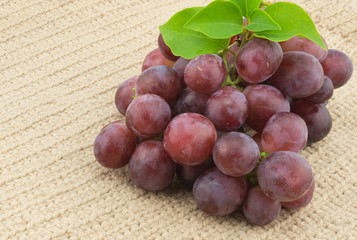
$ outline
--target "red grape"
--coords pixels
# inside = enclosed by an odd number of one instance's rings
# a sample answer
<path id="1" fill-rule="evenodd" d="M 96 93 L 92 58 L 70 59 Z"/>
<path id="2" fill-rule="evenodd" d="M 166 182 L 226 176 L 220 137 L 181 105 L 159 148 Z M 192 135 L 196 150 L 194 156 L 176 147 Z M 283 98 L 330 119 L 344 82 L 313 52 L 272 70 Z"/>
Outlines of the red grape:
<path id="1" fill-rule="evenodd" d="M 236 210 L 242 203 L 247 190 L 247 185 L 246 180 L 242 177 L 231 177 L 226 175 L 222 173 L 216 168 L 208 169 L 204 174 L 200 175 L 194 184 L 193 189 L 193 194 L 194 200 L 198 208 L 207 213 L 211 215 L 218 216 L 224 216 L 229 214 Z"/>
<path id="2" fill-rule="evenodd" d="M 180 57 L 175 63 L 173 67 L 174 70 L 176 71 L 180 78 L 181 88 L 182 89 L 186 88 L 186 83 L 184 81 L 184 71 L 187 65 L 190 61 L 190 60 Z"/>
<path id="3" fill-rule="evenodd" d="M 315 187 L 315 183 L 313 180 L 313 183 L 307 192 L 301 197 L 296 200 L 289 202 L 281 202 L 281 205 L 286 208 L 291 209 L 295 209 L 307 206 L 311 201 L 312 199 Z"/>
<path id="4" fill-rule="evenodd" d="M 212 151 L 217 138 L 216 131 L 213 124 L 205 117 L 199 114 L 193 113 L 184 113 L 175 117 L 168 125 L 164 133 L 163 139 L 164 147 L 168 154 L 170 155 L 171 159 L 180 164 L 185 165 L 197 165 L 203 162 L 212 155 Z"/>
<path id="5" fill-rule="evenodd" d="M 96 138 L 94 144 L 94 154 L 97 160 L 102 166 L 113 169 L 120 168 L 126 165 L 129 161 L 132 154 L 135 149 L 136 145 L 136 138 L 134 134 L 129 130 L 123 122 L 119 121 L 115 121 L 107 125 L 101 130 L 99 134 Z"/>
<path id="6" fill-rule="evenodd" d="M 281 205 L 279 201 L 271 199 L 265 195 L 261 188 L 257 187 L 253 187 L 248 191 L 245 199 L 243 205 L 243 212 L 249 223 L 262 226 L 263 225 L 269 224 L 275 220 L 278 216 L 281 210 Z"/>
<path id="7" fill-rule="evenodd" d="M 229 66 L 234 63 L 235 57 L 230 51 L 227 51 L 227 55 L 226 56 L 227 62 Z M 238 54 L 240 48 L 239 47 L 237 44 L 235 44 L 231 46 L 230 49 L 232 51 L 236 54 Z"/>
<path id="8" fill-rule="evenodd" d="M 122 83 L 121 83 L 116 92 L 115 97 L 115 104 L 119 112 L 124 115 L 129 105 L 132 101 L 134 96 L 134 92 L 133 90 L 135 86 L 136 80 L 137 82 L 137 77 L 132 77 Z"/>
<path id="9" fill-rule="evenodd" d="M 296 114 L 288 112 L 281 112 L 272 116 L 267 123 L 262 133 L 262 145 L 265 152 L 271 153 L 279 151 L 286 151 L 299 152 L 305 147 L 307 140 L 308 134 L 308 130 L 305 121 L 300 117 Z"/>
<path id="10" fill-rule="evenodd" d="M 176 61 L 179 57 L 174 55 L 169 47 L 165 42 L 163 38 L 161 33 L 160 32 L 158 39 L 158 44 L 160 51 L 164 57 L 172 61 Z"/>
<path id="11" fill-rule="evenodd" d="M 156 95 L 152 94 L 148 94 L 139 96 L 131 102 L 126 112 L 126 124 L 128 127 L 136 136 L 144 138 L 150 138 L 155 136 L 164 130 L 169 121 L 170 121 L 171 115 L 170 107 L 166 101 L 162 98 Z"/>
<path id="12" fill-rule="evenodd" d="M 191 60 L 187 65 L 184 72 L 184 80 L 187 86 L 194 91 L 201 94 L 210 94 L 218 90 L 226 78 L 227 70 L 222 58 L 215 54 L 204 54 L 196 57 Z"/>
<path id="13" fill-rule="evenodd" d="M 248 101 L 249 113 L 246 123 L 253 129 L 259 132 L 263 130 L 266 123 L 275 113 L 282 112 L 290 112 L 290 107 L 289 103 L 287 99 L 279 90 L 274 87 L 268 85 L 260 84 L 250 85 L 246 87 L 243 93 Z"/>
<path id="14" fill-rule="evenodd" d="M 326 76 L 325 75 L 323 84 L 319 90 L 313 94 L 307 97 L 303 98 L 306 101 L 314 103 L 323 103 L 329 100 L 332 96 L 334 91 L 334 87 L 332 82 L 330 78 Z"/>
<path id="15" fill-rule="evenodd" d="M 175 107 L 176 114 L 187 113 L 189 112 L 198 113 L 204 116 L 206 108 L 206 104 L 210 96 L 211 95 L 206 95 L 197 93 L 188 88 L 186 88 L 182 93 L 178 100 L 177 101 Z"/>
<path id="16" fill-rule="evenodd" d="M 257 163 L 259 159 L 259 149 L 257 145 L 252 138 L 248 135 L 243 133 L 235 132 L 231 132 L 224 135 L 218 139 L 214 147 L 213 152 L 213 157 L 215 164 L 219 170 L 225 174 L 230 176 L 237 177 L 243 176 L 249 173 L 253 170 Z"/>
<path id="17" fill-rule="evenodd" d="M 229 86 L 225 86 L 217 91 L 211 96 L 207 102 L 206 109 L 206 116 L 212 121 L 218 131 L 231 131 L 236 130 L 242 126 L 248 116 L 248 103 L 244 95 L 240 91 L 233 87 Z"/>
<path id="18" fill-rule="evenodd" d="M 171 61 L 163 56 L 159 48 L 157 48 L 150 52 L 145 58 L 142 65 L 142 71 L 144 71 L 152 66 L 163 65 L 170 67 L 174 67 L 173 66 L 175 62 Z"/>
<path id="19" fill-rule="evenodd" d="M 172 161 L 164 150 L 162 142 L 158 141 L 149 140 L 142 143 L 138 146 L 131 157 L 129 165 L 129 169 L 130 177 L 134 184 L 143 189 L 150 191 L 158 191 L 162 190 L 168 186 L 172 182 L 175 172 L 176 164 Z"/>
<path id="20" fill-rule="evenodd" d="M 281 202 L 290 202 L 298 199 L 307 192 L 313 183 L 313 174 L 312 169 L 308 162 L 300 155 L 298 153 L 286 151 L 279 151 L 281 152 L 276 152 L 269 155 L 262 160 L 257 170 L 257 175 L 259 183 L 264 193 L 269 197 L 277 200 Z"/>
<path id="21" fill-rule="evenodd" d="M 256 143 L 258 145 L 259 149 L 260 152 L 264 152 L 263 148 L 261 143 L 262 135 L 259 131 L 258 133 L 254 134 L 252 138 L 253 138 L 253 139 Z"/>

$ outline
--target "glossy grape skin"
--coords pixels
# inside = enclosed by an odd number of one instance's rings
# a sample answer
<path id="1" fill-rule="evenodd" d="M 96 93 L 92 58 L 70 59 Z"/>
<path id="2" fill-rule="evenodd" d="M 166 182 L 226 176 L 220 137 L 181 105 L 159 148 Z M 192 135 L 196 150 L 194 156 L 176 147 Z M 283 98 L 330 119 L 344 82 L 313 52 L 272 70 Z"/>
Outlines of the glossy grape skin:
<path id="1" fill-rule="evenodd" d="M 245 199 L 243 205 L 243 212 L 248 222 L 252 224 L 261 226 L 269 224 L 277 218 L 280 213 L 281 209 L 281 205 L 279 201 L 270 198 L 265 195 L 261 188 L 257 187 L 253 187 L 248 191 Z"/>
<path id="2" fill-rule="evenodd" d="M 122 83 L 121 83 L 116 92 L 115 97 L 115 103 L 116 107 L 121 114 L 125 115 L 125 113 L 129 105 L 132 101 L 134 96 L 134 92 L 133 90 L 135 86 L 136 80 L 137 82 L 137 77 L 132 77 Z"/>
<path id="3" fill-rule="evenodd" d="M 205 114 L 206 106 L 206 104 L 210 96 L 211 95 L 205 95 L 197 93 L 188 88 L 185 88 L 182 93 L 178 99 L 175 106 L 175 112 L 178 116 L 178 114 L 191 112 L 196 113 L 203 115 Z"/>
<path id="4" fill-rule="evenodd" d="M 300 100 L 291 104 L 291 111 L 299 115 L 305 122 L 307 126 L 308 130 L 308 139 L 307 143 L 310 144 L 320 141 L 326 137 L 330 131 L 332 127 L 332 120 L 328 110 L 324 104 L 314 104 L 306 101 Z"/>
<path id="5" fill-rule="evenodd" d="M 96 159 L 101 165 L 107 168 L 115 169 L 120 168 L 126 165 L 129 161 L 132 154 L 136 147 L 136 137 L 127 127 L 122 121 L 115 121 L 105 126 L 100 132 L 96 138 L 94 144 L 94 148 L 93 148 Z"/>
<path id="6" fill-rule="evenodd" d="M 137 147 L 132 156 L 129 163 L 129 171 L 130 177 L 133 183 L 139 187 L 148 191 L 158 191 L 162 190 L 168 186 L 172 181 L 175 174 L 176 168 L 176 164 L 169 158 L 168 154 L 164 150 L 162 142 L 153 140 L 149 140 L 142 143 Z"/>
<path id="7" fill-rule="evenodd" d="M 204 174 L 200 175 L 194 184 L 193 189 L 193 194 L 194 200 L 198 208 L 210 215 L 217 216 L 224 216 L 229 214 L 236 210 L 242 203 L 247 190 L 247 185 L 246 180 L 242 177 L 231 177 L 221 173 L 217 168 L 213 168 L 208 170 Z"/>
<path id="8" fill-rule="evenodd" d="M 170 120 L 171 116 L 171 112 L 170 107 L 166 101 L 162 98 L 156 95 L 152 94 L 144 94 L 146 95 L 139 96 L 131 102 L 126 112 L 126 124 L 129 129 L 137 136 L 146 139 L 151 138 L 155 136 L 163 131 Z"/>
<path id="9" fill-rule="evenodd" d="M 167 45 L 164 40 L 161 33 L 160 32 L 158 39 L 158 44 L 160 51 L 164 57 L 170 60 L 171 61 L 176 61 L 179 57 L 174 55 L 171 50 Z"/>
<path id="10" fill-rule="evenodd" d="M 175 70 L 171 68 L 166 66 L 161 65 L 159 66 L 154 66 L 148 69 L 141 73 L 141 74 L 137 80 L 135 87 L 136 93 L 138 96 L 143 95 L 148 93 L 155 94 L 165 99 L 169 103 L 176 99 L 179 95 L 181 90 L 180 80 L 178 75 Z"/>
<path id="11" fill-rule="evenodd" d="M 246 123 L 253 129 L 260 132 L 263 130 L 266 123 L 275 113 L 282 112 L 290 112 L 290 105 L 287 99 L 279 90 L 272 86 L 261 84 L 254 84 L 246 87 L 243 93 L 248 101 L 249 113 Z"/>
<path id="12" fill-rule="evenodd" d="M 174 70 L 176 71 L 180 78 L 181 88 L 182 89 L 186 88 L 186 83 L 184 81 L 184 71 L 187 65 L 190 61 L 191 60 L 180 57 L 175 63 L 173 67 Z"/>
<path id="13" fill-rule="evenodd" d="M 257 175 L 260 186 L 265 194 L 269 197 L 277 200 L 281 202 L 288 202 L 296 200 L 303 196 L 309 189 L 313 183 L 313 174 L 312 169 L 308 162 L 300 155 L 298 153 L 286 151 L 279 151 L 281 152 L 276 152 L 269 155 L 262 160 L 257 170 Z"/>
<path id="14" fill-rule="evenodd" d="M 248 135 L 243 133 L 235 132 L 231 132 L 224 135 L 218 139 L 214 147 L 213 152 L 213 157 L 215 164 L 219 170 L 225 174 L 230 176 L 237 177 L 243 176 L 249 173 L 253 170 L 257 163 L 259 159 L 259 148 L 252 138 Z"/>
<path id="15" fill-rule="evenodd" d="M 281 205 L 286 208 L 291 209 L 296 209 L 301 208 L 306 206 L 311 202 L 313 195 L 315 187 L 315 183 L 313 180 L 313 183 L 307 192 L 301 197 L 296 200 L 289 202 L 281 202 Z"/>
<path id="16" fill-rule="evenodd" d="M 283 60 L 280 66 L 273 76 L 270 78 L 269 82 L 278 89 L 286 96 L 294 98 L 301 98 L 306 97 L 311 95 L 319 90 L 323 83 L 324 77 L 324 73 L 321 65 L 319 61 L 315 57 L 310 54 L 303 52 L 299 52 L 285 52 L 283 55 Z"/>
<path id="17" fill-rule="evenodd" d="M 240 52 L 236 60 L 236 68 L 239 74 L 246 82 L 253 83 L 258 83 L 262 82 L 266 80 L 275 73 L 279 66 L 283 58 L 283 53 L 280 46 L 277 42 L 273 42 L 265 39 L 258 38 L 254 38 L 246 44 Z"/>
<path id="18" fill-rule="evenodd" d="M 279 112 L 271 117 L 267 123 L 262 133 L 262 146 L 265 152 L 271 153 L 279 151 L 286 151 L 299 152 L 305 147 L 307 140 L 308 134 L 308 130 L 305 121 L 300 117 L 296 114 L 288 112 Z"/>
<path id="19" fill-rule="evenodd" d="M 327 101 L 333 96 L 334 88 L 333 84 L 330 78 L 326 76 L 325 75 L 323 84 L 319 90 L 313 94 L 307 97 L 303 98 L 303 100 L 313 103 L 323 103 Z"/>
<path id="20" fill-rule="evenodd" d="M 233 87 L 229 86 L 225 86 L 214 93 L 208 100 L 206 106 L 206 110 L 205 114 L 213 123 L 217 130 L 226 132 L 236 130 L 242 126 L 248 116 L 248 103 L 244 95 L 240 91 Z"/>
<path id="21" fill-rule="evenodd" d="M 351 78 L 353 70 L 353 64 L 351 59 L 344 53 L 338 50 L 333 49 L 329 49 L 328 54 L 325 60 L 321 63 L 325 74 L 327 76 L 331 79 L 334 86 L 334 88 L 338 88 L 342 86 L 347 83 L 347 81 Z"/>
<path id="22" fill-rule="evenodd" d="M 198 165 L 190 166 L 177 164 L 177 169 L 176 173 L 179 180 L 186 186 L 192 188 L 193 185 L 197 178 L 204 172 L 208 169 L 215 167 L 212 157 L 210 157 L 202 163 Z"/>
<path id="23" fill-rule="evenodd" d="M 312 55 L 317 58 L 320 62 L 324 60 L 327 56 L 327 50 L 325 50 L 320 46 L 316 43 L 306 38 L 302 37 L 295 36 L 290 39 L 286 41 L 282 42 L 279 43 L 284 53 L 285 52 L 296 51 L 300 51 L 308 53 Z M 325 44 L 326 46 L 326 42 L 324 40 Z"/>
<path id="24" fill-rule="evenodd" d="M 252 136 L 254 137 L 252 137 L 254 141 L 255 141 L 258 146 L 260 152 L 264 152 L 261 142 L 262 137 L 262 133 L 258 132 L 257 133 Z"/>
<path id="25" fill-rule="evenodd" d="M 212 151 L 217 138 L 216 131 L 213 124 L 209 120 L 209 119 L 199 114 L 193 113 L 183 113 L 171 120 L 164 133 L 163 138 L 164 148 L 171 158 L 171 159 L 180 164 L 185 165 L 197 165 L 203 162 L 212 155 Z"/>
<path id="26" fill-rule="evenodd" d="M 156 48 L 147 55 L 144 60 L 142 66 L 142 71 L 144 71 L 149 68 L 153 66 L 164 65 L 172 68 L 175 62 L 173 61 L 171 61 L 163 56 L 159 48 Z"/>
<path id="27" fill-rule="evenodd" d="M 204 54 L 196 57 L 191 60 L 187 65 L 184 72 L 184 80 L 187 86 L 194 91 L 201 94 L 210 94 L 214 92 L 219 89 L 219 88 L 225 80 L 227 72 L 226 67 L 221 57 L 215 54 Z"/>

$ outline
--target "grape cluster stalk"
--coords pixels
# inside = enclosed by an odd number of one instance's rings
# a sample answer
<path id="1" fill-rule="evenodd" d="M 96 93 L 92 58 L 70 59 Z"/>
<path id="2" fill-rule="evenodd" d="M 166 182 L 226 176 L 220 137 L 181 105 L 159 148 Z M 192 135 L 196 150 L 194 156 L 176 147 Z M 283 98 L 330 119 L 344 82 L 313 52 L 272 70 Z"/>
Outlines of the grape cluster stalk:
<path id="1" fill-rule="evenodd" d="M 332 129 L 332 120 L 326 104 L 334 94 L 334 90 L 346 84 L 352 74 L 353 68 L 351 59 L 341 51 L 333 49 L 325 50 L 311 40 L 300 37 L 294 37 L 284 42 L 274 42 L 252 36 L 250 32 L 245 30 L 243 35 L 233 36 L 227 48 L 215 54 L 203 54 L 190 59 L 175 56 L 160 34 L 158 38 L 158 47 L 148 54 L 143 61 L 141 75 L 132 77 L 120 84 L 115 94 L 115 104 L 119 112 L 125 116 L 125 121 L 117 121 L 110 123 L 101 130 L 94 143 L 94 154 L 98 162 L 106 168 L 116 169 L 129 165 L 129 175 L 133 184 L 148 191 L 158 192 L 166 188 L 176 179 L 192 191 L 194 201 L 199 209 L 210 215 L 225 216 L 241 209 L 248 222 L 257 225 L 265 225 L 271 223 L 278 217 L 282 207 L 288 209 L 296 209 L 307 206 L 313 198 L 315 183 L 313 170 L 308 162 L 299 154 L 306 146 L 323 140 Z"/>

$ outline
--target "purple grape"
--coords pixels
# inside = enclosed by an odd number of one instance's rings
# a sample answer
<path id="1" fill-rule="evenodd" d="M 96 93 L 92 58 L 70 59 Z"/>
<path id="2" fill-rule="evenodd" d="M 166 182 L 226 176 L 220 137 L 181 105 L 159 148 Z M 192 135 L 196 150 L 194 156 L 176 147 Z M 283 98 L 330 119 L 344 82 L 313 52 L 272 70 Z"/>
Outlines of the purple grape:
<path id="1" fill-rule="evenodd" d="M 323 84 L 324 74 L 322 67 L 318 59 L 310 54 L 303 52 L 285 52 L 283 56 L 283 60 L 279 68 L 271 78 L 268 82 L 277 88 L 285 95 L 289 97 L 296 98 L 301 98 L 309 96 L 318 91 Z"/>
<path id="2" fill-rule="evenodd" d="M 169 47 L 165 42 L 163 38 L 161 33 L 160 32 L 158 39 L 158 44 L 160 51 L 164 57 L 170 60 L 171 61 L 176 61 L 179 57 L 174 55 Z"/>
<path id="3" fill-rule="evenodd" d="M 279 90 L 274 87 L 268 85 L 260 84 L 254 84 L 246 87 L 243 93 L 248 101 L 249 113 L 246 123 L 253 129 L 260 132 L 263 130 L 266 123 L 275 113 L 282 112 L 290 112 L 290 107 L 289 103 L 287 99 Z"/>
<path id="4" fill-rule="evenodd" d="M 242 126 L 248 116 L 248 103 L 244 95 L 240 91 L 233 87 L 229 86 L 225 86 L 213 94 L 212 95 L 207 102 L 206 109 L 206 115 L 213 123 L 217 130 L 222 131 L 231 131 L 236 130 Z"/>
<path id="5" fill-rule="evenodd" d="M 259 148 L 252 138 L 248 135 L 243 133 L 235 132 L 231 132 L 224 135 L 218 139 L 214 147 L 213 152 L 213 157 L 216 167 L 225 174 L 230 176 L 237 177 L 243 176 L 249 173 L 253 170 L 257 163 L 259 159 Z"/>
<path id="6" fill-rule="evenodd" d="M 283 202 L 288 202 L 296 200 L 303 196 L 309 189 L 313 183 L 313 174 L 312 169 L 308 162 L 300 155 L 298 153 L 286 151 L 279 151 L 271 154 L 264 158 L 263 159 L 257 169 L 257 175 L 259 183 L 264 193 L 271 198 Z"/>
<path id="7" fill-rule="evenodd" d="M 303 100 L 313 103 L 323 103 L 329 100 L 332 96 L 334 91 L 334 87 L 332 82 L 330 78 L 326 76 L 325 75 L 323 84 L 319 90 L 313 94 L 307 97 L 303 98 Z"/>
<path id="8" fill-rule="evenodd" d="M 243 204 L 243 211 L 246 218 L 249 223 L 262 226 L 269 224 L 277 218 L 280 213 L 281 209 L 281 205 L 279 201 L 271 199 L 265 195 L 261 188 L 257 187 L 252 187 L 247 193 L 245 200 Z"/>
<path id="9" fill-rule="evenodd" d="M 190 112 L 197 113 L 203 115 L 205 114 L 206 106 L 206 104 L 210 96 L 211 95 L 205 95 L 197 93 L 188 88 L 186 88 L 178 99 L 175 106 L 176 114 L 186 113 Z"/>
<path id="10" fill-rule="evenodd" d="M 180 78 L 181 88 L 182 89 L 186 88 L 186 84 L 184 80 L 184 71 L 187 65 L 190 61 L 190 60 L 180 57 L 175 63 L 173 67 L 174 70 L 176 71 Z"/>
<path id="11" fill-rule="evenodd" d="M 326 58 L 322 63 L 322 65 L 325 75 L 329 77 L 332 81 L 334 88 L 338 88 L 344 85 L 351 78 L 353 70 L 353 64 L 351 59 L 344 53 L 338 50 L 333 49 L 329 49 L 328 54 Z"/>
<path id="12" fill-rule="evenodd" d="M 212 158 L 211 157 L 202 163 L 198 165 L 190 166 L 177 164 L 177 169 L 176 173 L 178 178 L 182 183 L 188 187 L 192 187 L 197 178 L 204 172 L 208 169 L 215 167 L 214 163 Z"/>
<path id="13" fill-rule="evenodd" d="M 227 55 L 226 56 L 227 62 L 229 66 L 234 63 L 235 59 L 234 55 L 229 51 L 227 51 Z M 238 54 L 240 47 L 236 44 L 235 44 L 231 46 L 230 49 L 232 51 L 236 54 Z"/>
<path id="14" fill-rule="evenodd" d="M 231 177 L 226 175 L 222 173 L 216 168 L 208 169 L 204 174 L 200 175 L 194 184 L 193 189 L 193 194 L 194 200 L 198 208 L 210 215 L 219 216 L 224 216 L 229 214 L 236 210 L 242 203 L 247 190 L 247 185 L 246 180 L 242 177 Z"/>
<path id="15" fill-rule="evenodd" d="M 328 110 L 324 104 L 315 104 L 311 103 L 301 100 L 291 103 L 291 111 L 299 115 L 305 122 L 307 126 L 308 132 L 308 139 L 307 143 L 310 144 L 320 141 L 327 136 L 330 131 L 332 127 L 332 120 Z"/>
<path id="16" fill-rule="evenodd" d="M 265 39 L 258 38 L 254 38 L 246 44 L 240 52 L 236 60 L 236 68 L 239 74 L 246 82 L 253 83 L 258 83 L 262 82 L 266 80 L 275 73 L 279 66 L 283 58 L 283 53 L 280 46 L 277 42 L 273 42 Z"/>
<path id="17" fill-rule="evenodd" d="M 138 96 L 143 95 L 148 93 L 155 94 L 165 99 L 169 103 L 176 99 L 179 95 L 181 91 L 180 79 L 178 75 L 175 70 L 169 67 L 160 65 L 161 66 L 154 66 L 148 69 L 141 73 L 141 74 L 137 80 L 135 87 L 136 93 Z"/>
<path id="18" fill-rule="evenodd" d="M 212 151 L 217 138 L 216 131 L 213 124 L 205 117 L 199 114 L 193 113 L 183 113 L 171 120 L 164 133 L 163 139 L 164 147 L 171 159 L 180 164 L 185 165 L 197 165 L 203 162 L 212 155 Z"/>
<path id="19" fill-rule="evenodd" d="M 191 60 L 187 65 L 184 72 L 184 80 L 187 86 L 194 91 L 201 94 L 210 94 L 214 92 L 219 89 L 219 88 L 225 80 L 227 72 L 225 65 L 222 58 L 215 54 L 204 54 L 196 57 Z"/>
<path id="20" fill-rule="evenodd" d="M 139 96 L 131 102 L 126 112 L 126 124 L 128 127 L 136 136 L 147 139 L 155 136 L 163 131 L 170 120 L 171 116 L 170 106 L 168 104 L 164 99 L 156 95 L 152 94 L 148 94 Z"/>
<path id="21" fill-rule="evenodd" d="M 313 195 L 315 187 L 315 183 L 313 180 L 313 183 L 307 192 L 301 197 L 294 201 L 288 202 L 281 202 L 281 205 L 286 208 L 290 209 L 294 209 L 301 208 L 306 206 L 311 202 Z"/>
<path id="22" fill-rule="evenodd" d="M 305 147 L 307 140 L 308 134 L 308 130 L 305 121 L 300 117 L 296 114 L 288 112 L 280 112 L 272 116 L 267 123 L 262 133 L 262 146 L 265 152 L 271 153 L 279 151 L 286 151 L 299 152 Z"/>
<path id="23" fill-rule="evenodd" d="M 154 66 L 163 65 L 170 67 L 174 67 L 173 66 L 175 62 L 171 61 L 163 56 L 159 48 L 157 48 L 150 52 L 145 58 L 142 65 L 142 71 L 144 71 L 149 68 Z"/>
<path id="24" fill-rule="evenodd" d="M 290 39 L 284 42 L 280 42 L 280 45 L 284 53 L 285 52 L 296 51 L 300 51 L 308 53 L 312 55 L 317 58 L 320 62 L 324 60 L 327 56 L 327 50 L 325 50 L 320 46 L 316 43 L 306 38 L 302 37 L 295 36 Z M 325 43 L 326 44 L 325 40 L 322 38 Z"/>
<path id="25" fill-rule="evenodd" d="M 254 134 L 252 138 L 253 138 L 253 139 L 256 143 L 258 146 L 260 152 L 264 152 L 261 141 L 262 137 L 262 133 L 258 132 L 259 133 Z"/>
<path id="26" fill-rule="evenodd" d="M 137 82 L 137 77 L 132 77 L 122 83 L 121 83 L 116 92 L 115 97 L 115 104 L 119 112 L 124 115 L 129 105 L 132 101 L 134 97 L 134 92 L 133 90 L 135 86 L 136 80 Z"/>
<path id="27" fill-rule="evenodd" d="M 162 190 L 168 186 L 172 182 L 175 172 L 175 163 L 169 158 L 168 154 L 164 150 L 162 142 L 158 141 L 149 140 L 142 143 L 137 147 L 132 156 L 130 160 L 129 167 L 129 171 L 130 177 L 134 184 L 143 189 L 150 191 L 158 191 Z"/>
<path id="28" fill-rule="evenodd" d="M 123 122 L 119 121 L 115 121 L 107 125 L 101 130 L 99 134 L 96 138 L 94 144 L 94 154 L 98 162 L 103 166 L 107 168 L 115 169 L 120 168 L 126 165 L 129 161 L 132 154 L 135 149 L 136 145 L 136 138 L 134 134 L 129 130 Z"/>

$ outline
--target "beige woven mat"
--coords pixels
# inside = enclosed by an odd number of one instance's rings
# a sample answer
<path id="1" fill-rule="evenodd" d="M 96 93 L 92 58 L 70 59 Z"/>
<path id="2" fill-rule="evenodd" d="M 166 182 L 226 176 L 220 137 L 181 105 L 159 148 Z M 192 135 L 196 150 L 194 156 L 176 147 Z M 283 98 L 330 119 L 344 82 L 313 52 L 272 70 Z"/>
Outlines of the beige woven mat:
<path id="1" fill-rule="evenodd" d="M 108 122 L 122 118 L 117 112 L 113 102 L 116 87 L 127 78 L 140 73 L 141 62 L 147 53 L 156 46 L 158 27 L 177 11 L 185 7 L 204 5 L 209 1 L 197 0 L 121 0 L 113 1 L 27 0 L 17 1 L 1 0 L 0 5 L 0 222 L 0 239 L 352 239 L 357 239 L 357 148 L 357 96 L 357 70 L 348 84 L 337 91 L 328 106 L 333 119 L 333 130 L 325 140 L 302 152 L 315 170 L 316 190 L 312 204 L 296 212 L 283 211 L 273 224 L 263 227 L 251 227 L 237 214 L 222 218 L 211 217 L 196 209 L 190 193 L 184 189 L 176 182 L 167 190 L 156 194 L 143 191 L 132 185 L 128 177 L 127 168 L 114 171 L 106 170 L 96 163 L 92 151 L 92 144 L 100 129 Z M 311 16 L 330 47 L 342 50 L 349 54 L 357 66 L 357 0 L 326 1 L 322 0 L 297 1 Z"/>

